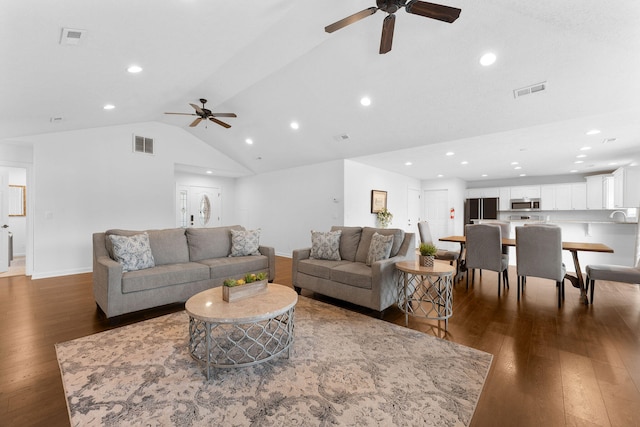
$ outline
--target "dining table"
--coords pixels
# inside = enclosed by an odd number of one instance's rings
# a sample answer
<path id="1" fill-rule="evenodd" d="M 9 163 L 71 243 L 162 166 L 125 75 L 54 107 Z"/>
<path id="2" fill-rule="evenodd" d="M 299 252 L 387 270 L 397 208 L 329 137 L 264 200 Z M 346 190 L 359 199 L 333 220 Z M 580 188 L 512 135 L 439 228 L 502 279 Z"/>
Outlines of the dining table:
<path id="1" fill-rule="evenodd" d="M 566 273 L 565 278 L 571 282 L 573 287 L 579 288 L 584 304 L 588 304 L 588 300 L 585 283 L 582 273 L 578 256 L 578 252 L 589 252 L 614 253 L 613 249 L 606 245 L 601 243 L 575 242 L 562 241 L 562 249 L 570 252 L 574 263 L 575 271 L 575 276 Z M 460 260 L 457 265 L 456 280 L 460 280 L 463 274 L 466 269 L 463 257 L 466 240 L 466 236 L 462 235 L 452 235 L 454 236 L 443 237 L 439 239 L 440 241 L 458 243 L 460 244 Z M 516 247 L 516 239 L 512 238 L 502 238 L 502 246 Z"/>

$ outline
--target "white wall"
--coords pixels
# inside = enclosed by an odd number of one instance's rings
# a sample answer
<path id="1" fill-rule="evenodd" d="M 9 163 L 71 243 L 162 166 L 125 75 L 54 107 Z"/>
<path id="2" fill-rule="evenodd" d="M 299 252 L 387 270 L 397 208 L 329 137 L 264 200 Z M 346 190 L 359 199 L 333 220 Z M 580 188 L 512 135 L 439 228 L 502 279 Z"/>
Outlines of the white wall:
<path id="1" fill-rule="evenodd" d="M 393 215 L 393 220 L 390 227 L 405 229 L 408 222 L 408 188 L 420 189 L 420 180 L 384 170 L 350 160 L 345 160 L 344 188 L 345 198 L 345 205 L 344 224 L 352 226 L 366 226 L 377 227 L 376 215 L 371 213 L 371 190 L 378 190 L 387 191 L 387 208 Z M 411 232 L 417 233 L 417 229 Z"/>
<path id="2" fill-rule="evenodd" d="M 265 245 L 274 247 L 278 255 L 290 257 L 294 249 L 309 247 L 311 243 L 310 230 L 328 231 L 332 225 L 343 225 L 344 194 L 343 185 L 344 166 L 342 160 L 295 168 L 248 177 L 238 178 L 236 186 L 236 222 L 249 229 L 262 228 L 260 242 Z"/>
<path id="3" fill-rule="evenodd" d="M 195 137 L 179 128 L 154 122 L 41 135 L 29 138 L 34 147 L 34 248 L 33 277 L 37 278 L 87 272 L 92 270 L 92 233 L 112 228 L 143 229 L 175 227 L 175 180 L 174 167 L 176 163 L 223 169 L 242 167 Z M 132 153 L 132 134 L 154 138 L 155 155 Z"/>

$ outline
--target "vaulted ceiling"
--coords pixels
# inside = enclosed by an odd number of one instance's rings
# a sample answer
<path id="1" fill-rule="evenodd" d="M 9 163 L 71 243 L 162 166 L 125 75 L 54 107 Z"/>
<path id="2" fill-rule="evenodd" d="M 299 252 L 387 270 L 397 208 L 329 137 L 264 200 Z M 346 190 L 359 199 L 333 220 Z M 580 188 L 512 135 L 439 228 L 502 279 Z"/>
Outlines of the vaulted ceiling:
<path id="1" fill-rule="evenodd" d="M 609 2 L 587 0 L 516 2 L 509 0 L 454 0 L 441 3 L 463 9 L 459 19 L 451 25 L 398 10 L 392 51 L 384 55 L 378 54 L 384 11 L 328 35 L 323 27 L 375 4 L 373 0 L 162 0 L 63 0 L 22 0 L 2 3 L 0 17 L 0 81 L 0 141 L 29 141 L 30 135 L 154 120 L 183 128 L 246 167 L 238 174 L 251 174 L 338 159 L 349 158 L 417 178 L 458 177 L 469 181 L 527 176 L 602 172 L 640 159 L 640 3 L 636 0 Z M 190 128 L 192 117 L 167 115 L 163 112 L 190 112 L 200 97 L 210 100 L 206 106 L 215 112 L 235 112 L 239 117 L 224 120 L 233 126 L 227 130 L 213 123 Z M 86 30 L 78 46 L 60 44 L 62 28 Z M 544 82 L 546 90 L 515 98 L 514 90 Z M 486 68 L 478 64 L 482 53 L 495 52 L 498 61 Z M 133 63 L 144 67 L 140 74 L 128 74 L 126 68 Z M 365 95 L 373 102 L 366 108 L 359 103 Z M 294 132 L 288 124 L 295 119 L 301 126 Z M 593 128 L 602 131 L 596 135 L 585 135 Z M 102 109 L 108 103 L 116 106 L 112 111 Z"/>

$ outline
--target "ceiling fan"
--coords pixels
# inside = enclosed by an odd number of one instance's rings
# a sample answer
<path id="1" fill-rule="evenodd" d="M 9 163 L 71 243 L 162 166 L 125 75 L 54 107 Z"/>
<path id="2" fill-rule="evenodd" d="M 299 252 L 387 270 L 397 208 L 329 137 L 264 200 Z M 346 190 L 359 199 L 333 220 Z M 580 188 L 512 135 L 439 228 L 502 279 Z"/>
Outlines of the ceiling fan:
<path id="1" fill-rule="evenodd" d="M 236 113 L 212 113 L 209 109 L 205 108 L 205 104 L 208 103 L 206 99 L 201 98 L 199 101 L 202 103 L 202 107 L 196 105 L 192 103 L 188 104 L 194 107 L 195 113 L 179 113 L 165 112 L 165 114 L 186 115 L 195 116 L 199 116 L 188 126 L 193 127 L 198 125 L 202 120 L 206 120 L 208 119 L 215 123 L 226 128 L 230 128 L 232 126 L 215 118 L 218 117 L 237 117 Z"/>
<path id="2" fill-rule="evenodd" d="M 399 9 L 404 7 L 406 12 L 450 23 L 454 22 L 460 15 L 462 9 L 416 0 L 376 0 L 377 7 L 371 7 L 349 16 L 325 27 L 326 33 L 331 33 L 360 20 L 381 10 L 388 13 L 388 16 L 384 19 L 379 54 L 385 54 L 391 50 L 392 44 L 395 21 L 395 17 L 394 13 Z"/>

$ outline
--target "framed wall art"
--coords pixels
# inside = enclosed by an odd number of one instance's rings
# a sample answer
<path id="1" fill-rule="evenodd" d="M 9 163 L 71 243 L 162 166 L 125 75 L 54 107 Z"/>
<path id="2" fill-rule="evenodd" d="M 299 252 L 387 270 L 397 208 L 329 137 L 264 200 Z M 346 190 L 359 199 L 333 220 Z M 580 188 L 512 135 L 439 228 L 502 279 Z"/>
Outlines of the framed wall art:
<path id="1" fill-rule="evenodd" d="M 371 190 L 371 213 L 377 213 L 387 208 L 387 192 L 379 190 Z"/>

